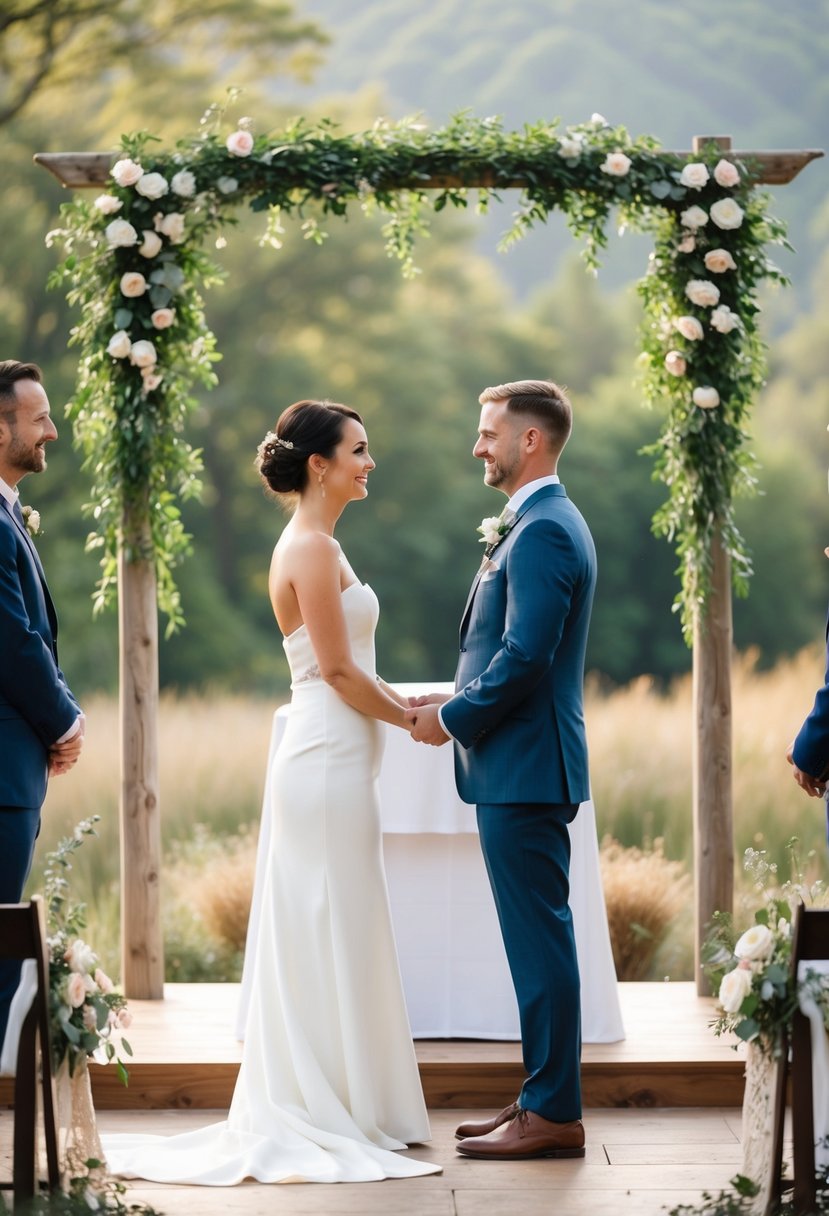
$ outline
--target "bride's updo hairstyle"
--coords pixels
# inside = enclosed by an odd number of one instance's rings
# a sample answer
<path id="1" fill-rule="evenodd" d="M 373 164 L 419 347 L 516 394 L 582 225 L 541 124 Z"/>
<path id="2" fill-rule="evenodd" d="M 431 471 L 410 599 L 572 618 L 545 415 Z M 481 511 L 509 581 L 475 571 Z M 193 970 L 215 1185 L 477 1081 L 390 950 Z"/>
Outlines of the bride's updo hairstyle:
<path id="1" fill-rule="evenodd" d="M 350 418 L 362 424 L 362 419 L 356 411 L 341 404 L 304 399 L 289 406 L 278 419 L 275 430 L 267 433 L 257 450 L 256 467 L 265 485 L 276 494 L 302 493 L 308 483 L 308 458 L 315 454 L 330 460 L 343 435 L 345 419 Z"/>

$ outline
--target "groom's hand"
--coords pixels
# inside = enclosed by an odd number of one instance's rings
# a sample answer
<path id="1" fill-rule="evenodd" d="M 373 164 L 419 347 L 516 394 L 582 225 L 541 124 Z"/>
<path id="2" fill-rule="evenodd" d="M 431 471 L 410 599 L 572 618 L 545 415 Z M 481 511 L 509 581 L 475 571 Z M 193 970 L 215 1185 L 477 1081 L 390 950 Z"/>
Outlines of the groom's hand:
<path id="1" fill-rule="evenodd" d="M 788 748 L 786 756 L 788 763 L 792 766 L 794 781 L 811 797 L 823 797 L 826 786 L 826 782 L 820 780 L 804 772 L 794 763 L 793 754 L 794 742 Z"/>
<path id="2" fill-rule="evenodd" d="M 447 699 L 442 697 L 437 700 L 412 706 L 405 713 L 406 719 L 410 726 L 412 738 L 419 742 L 439 746 L 448 742 L 449 738 L 440 723 L 437 706 Z M 411 698 L 420 703 L 424 698 Z"/>

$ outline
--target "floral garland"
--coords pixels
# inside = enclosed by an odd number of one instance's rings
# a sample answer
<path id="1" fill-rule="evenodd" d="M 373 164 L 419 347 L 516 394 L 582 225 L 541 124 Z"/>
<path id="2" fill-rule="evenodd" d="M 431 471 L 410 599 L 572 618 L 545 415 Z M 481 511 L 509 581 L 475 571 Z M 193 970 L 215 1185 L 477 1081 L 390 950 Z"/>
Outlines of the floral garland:
<path id="1" fill-rule="evenodd" d="M 79 935 L 86 926 L 86 905 L 70 902 L 67 876 L 72 867 L 70 858 L 88 836 L 97 836 L 95 825 L 100 816 L 93 816 L 77 824 L 72 836 L 61 840 L 55 850 L 46 856 L 44 875 L 44 891 L 47 909 L 49 960 L 49 1004 L 52 1051 L 56 1071 L 66 1059 L 70 1076 L 89 1056 L 102 1065 L 114 1060 L 119 1078 L 125 1086 L 129 1080 L 127 1071 L 115 1043 L 120 1037 L 120 1049 L 130 1057 L 133 1050 L 121 1034 L 132 1022 L 126 999 L 100 967 L 97 955 Z"/>
<path id="2" fill-rule="evenodd" d="M 705 970 L 718 992 L 718 1012 L 712 1026 L 717 1035 L 733 1033 L 741 1040 L 756 1043 L 765 1054 L 778 1058 L 801 994 L 805 991 L 816 1002 L 829 1029 L 829 977 L 810 969 L 798 983 L 791 970 L 793 916 L 798 903 L 823 907 L 828 896 L 822 879 L 809 885 L 801 874 L 795 852 L 796 837 L 787 843 L 794 877 L 776 888 L 777 866 L 767 860 L 765 851 L 747 848 L 744 857 L 744 868 L 752 879 L 755 890 L 761 892 L 761 906 L 754 911 L 754 924 L 735 940 L 730 916 L 717 912 L 703 952 Z"/>
<path id="3" fill-rule="evenodd" d="M 460 113 L 444 128 L 430 132 L 418 122 L 378 123 L 368 132 L 344 137 L 326 120 L 313 128 L 298 120 L 274 137 L 254 136 L 249 117 L 223 137 L 224 107 L 208 110 L 197 137 L 163 154 L 146 134 L 125 137 L 109 190 L 90 204 L 78 198 L 62 209 L 63 225 L 47 238 L 61 240 L 67 254 L 53 280 L 69 283 L 69 299 L 83 310 L 72 339 L 82 347 L 77 391 L 69 411 L 94 482 L 90 507 L 96 525 L 89 544 L 103 549 L 97 607 L 114 596 L 119 543 L 128 558 L 153 558 L 157 568 L 160 604 L 174 628 L 183 618 L 172 570 L 188 546 L 176 501 L 199 493 L 200 458 L 183 437 L 194 383 L 214 384 L 215 341 L 206 324 L 200 292 L 221 276 L 201 250 L 206 235 L 232 220 L 232 209 L 244 201 L 269 215 L 265 240 L 278 247 L 283 215 L 299 216 L 306 240 L 324 241 L 320 217 L 345 215 L 352 205 L 367 213 L 384 212 L 386 248 L 412 276 L 414 243 L 425 228 L 424 211 L 468 206 L 468 187 L 476 187 L 479 211 L 498 190 L 523 182 L 520 203 L 503 248 L 560 209 L 595 267 L 612 210 L 618 209 L 623 224 L 656 232 L 656 249 L 641 289 L 645 304 L 643 365 L 646 397 L 667 413 L 662 435 L 651 451 L 669 495 L 653 526 L 677 545 L 682 579 L 678 602 L 688 636 L 710 590 L 711 540 L 719 532 L 732 559 L 735 587 L 744 592 L 751 565 L 732 515 L 732 495 L 753 483 L 753 460 L 746 448 L 745 415 L 763 380 L 763 349 L 756 329 L 757 289 L 766 280 L 783 278 L 765 256 L 764 245 L 784 240 L 782 226 L 765 214 L 765 199 L 752 190 L 752 166 L 721 158 L 716 148 L 706 149 L 695 163 L 660 150 L 652 137 L 634 139 L 599 116 L 561 131 L 556 122 L 525 126 L 521 132 L 504 132 L 498 120 Z"/>

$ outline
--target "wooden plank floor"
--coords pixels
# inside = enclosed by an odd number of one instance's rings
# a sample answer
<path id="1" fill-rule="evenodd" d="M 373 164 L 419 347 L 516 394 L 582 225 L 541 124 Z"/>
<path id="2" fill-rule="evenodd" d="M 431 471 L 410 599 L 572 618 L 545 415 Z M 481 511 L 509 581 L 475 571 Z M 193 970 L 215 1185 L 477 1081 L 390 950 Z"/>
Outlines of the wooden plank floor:
<path id="1" fill-rule="evenodd" d="M 232 1189 L 161 1185 L 135 1181 L 129 1184 L 127 1202 L 145 1201 L 169 1216 L 436 1216 L 620 1216 L 656 1216 L 681 1203 L 699 1203 L 703 1191 L 718 1192 L 741 1169 L 740 1110 L 726 1108 L 641 1110 L 630 1109 L 589 1109 L 585 1115 L 587 1154 L 584 1160 L 532 1161 L 515 1164 L 466 1160 L 455 1154 L 454 1127 L 472 1111 L 431 1110 L 433 1142 L 409 1153 L 442 1165 L 442 1175 L 369 1184 L 312 1185 L 298 1184 L 267 1186 L 250 1182 Z M 99 1111 L 99 1128 L 105 1132 L 151 1132 L 166 1134 L 190 1130 L 224 1116 L 224 1111 Z M 0 1170 L 9 1168 L 11 1115 L 0 1112 Z"/>
<path id="2" fill-rule="evenodd" d="M 581 1062 L 585 1106 L 687 1107 L 734 1106 L 742 1101 L 743 1061 L 727 1040 L 715 1038 L 709 1027 L 713 1014 L 713 1000 L 698 997 L 691 983 L 620 984 L 620 997 L 627 1038 L 618 1044 L 585 1044 Z M 164 1002 L 130 1001 L 134 1022 L 128 1035 L 135 1054 L 129 1063 L 130 1085 L 126 1090 L 118 1083 L 114 1068 L 91 1065 L 96 1109 L 219 1108 L 229 1106 L 242 1049 L 233 1032 L 239 987 L 229 984 L 175 985 L 166 985 Z M 428 1105 L 433 1108 L 501 1107 L 514 1099 L 524 1076 L 518 1043 L 464 1040 L 417 1040 L 416 1049 Z M 11 1102 L 10 1081 L 0 1081 L 0 1107 Z"/>

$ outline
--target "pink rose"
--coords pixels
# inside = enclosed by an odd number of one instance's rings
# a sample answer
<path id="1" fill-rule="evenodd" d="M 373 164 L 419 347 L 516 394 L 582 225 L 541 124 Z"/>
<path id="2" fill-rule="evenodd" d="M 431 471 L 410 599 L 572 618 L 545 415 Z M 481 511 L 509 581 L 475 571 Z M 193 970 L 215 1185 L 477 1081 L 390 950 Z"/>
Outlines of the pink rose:
<path id="1" fill-rule="evenodd" d="M 163 380 L 163 376 L 155 371 L 153 367 L 145 367 L 141 371 L 143 382 L 144 395 L 157 389 Z"/>
<path id="2" fill-rule="evenodd" d="M 689 341 L 698 341 L 702 340 L 704 333 L 702 325 L 697 318 L 690 316 L 681 316 L 675 320 L 675 327 L 678 332 Z"/>
<path id="3" fill-rule="evenodd" d="M 97 1032 L 97 1017 L 95 1009 L 89 1005 L 83 1006 L 82 1019 L 85 1029 L 90 1032 Z"/>
<path id="4" fill-rule="evenodd" d="M 737 269 L 736 264 L 730 252 L 722 248 L 718 248 L 709 251 L 705 254 L 704 261 L 706 269 L 713 273 L 721 274 L 727 271 Z"/>
<path id="5" fill-rule="evenodd" d="M 604 162 L 599 166 L 600 170 L 608 175 L 621 177 L 627 175 L 630 169 L 632 163 L 630 158 L 620 151 L 616 151 L 607 155 Z"/>
<path id="6" fill-rule="evenodd" d="M 166 307 L 157 309 L 151 314 L 151 320 L 154 327 L 160 330 L 168 328 L 174 323 L 175 317 L 175 310 Z"/>
<path id="7" fill-rule="evenodd" d="M 117 1012 L 116 1019 L 116 1023 L 119 1028 L 123 1030 L 129 1029 L 133 1021 L 133 1016 L 127 1008 L 122 1008 Z"/>
<path id="8" fill-rule="evenodd" d="M 178 212 L 171 212 L 166 214 L 159 213 L 154 216 L 154 226 L 156 231 L 166 235 L 172 244 L 178 244 L 183 241 L 185 234 L 185 223 L 183 214 Z"/>
<path id="9" fill-rule="evenodd" d="M 713 174 L 714 178 L 718 185 L 725 188 L 732 188 L 739 184 L 740 176 L 739 171 L 733 163 L 725 159 L 721 159 L 714 168 Z"/>
<path id="10" fill-rule="evenodd" d="M 667 371 L 672 375 L 677 376 L 681 376 L 685 375 L 687 368 L 686 360 L 680 352 L 673 350 L 667 353 L 664 360 Z"/>
<path id="11" fill-rule="evenodd" d="M 155 257 L 160 251 L 163 245 L 161 238 L 156 232 L 148 230 L 142 230 L 143 240 L 137 252 L 147 259 Z"/>
<path id="12" fill-rule="evenodd" d="M 143 275 L 139 272 L 128 272 L 121 276 L 120 285 L 120 290 L 123 295 L 129 298 L 136 298 L 141 296 L 147 291 L 147 282 Z"/>
<path id="13" fill-rule="evenodd" d="M 112 992 L 114 986 L 112 981 L 108 975 L 101 969 L 97 968 L 94 974 L 94 980 L 102 994 L 108 994 Z"/>
<path id="14" fill-rule="evenodd" d="M 74 1008 L 78 1008 L 85 1003 L 86 991 L 83 976 L 78 972 L 72 972 L 66 985 L 66 998 L 69 1004 Z"/>
<path id="15" fill-rule="evenodd" d="M 255 141 L 249 130 L 238 129 L 227 137 L 226 144 L 227 149 L 230 154 L 240 158 L 250 156 Z"/>
<path id="16" fill-rule="evenodd" d="M 694 236 L 689 234 L 684 236 L 677 246 L 677 252 L 682 253 L 690 253 L 695 251 L 696 247 L 696 240 Z"/>

